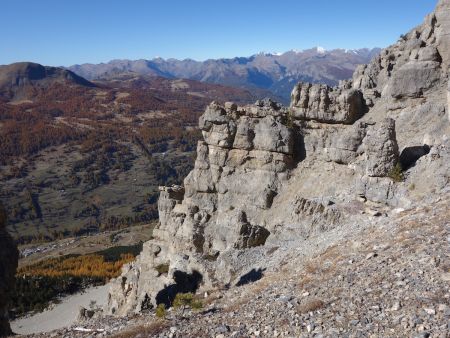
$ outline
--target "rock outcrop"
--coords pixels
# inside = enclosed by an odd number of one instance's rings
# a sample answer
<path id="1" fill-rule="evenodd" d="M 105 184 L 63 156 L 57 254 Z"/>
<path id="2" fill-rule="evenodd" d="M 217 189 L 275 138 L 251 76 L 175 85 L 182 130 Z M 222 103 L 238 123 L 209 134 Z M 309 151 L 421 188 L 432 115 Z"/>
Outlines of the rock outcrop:
<path id="1" fill-rule="evenodd" d="M 395 44 L 384 50 L 370 64 L 358 67 L 351 80 L 343 82 L 336 88 L 302 83 L 293 88 L 291 108 L 285 108 L 269 100 L 243 107 L 230 103 L 223 105 L 211 103 L 198 122 L 204 139 L 198 143 L 195 167 L 185 180 L 183 187 L 162 187 L 159 202 L 160 224 L 154 231 L 154 240 L 147 242 L 136 262 L 125 267 L 122 276 L 112 283 L 107 309 L 110 314 L 123 315 L 162 303 L 169 305 L 176 293 L 238 284 L 253 268 L 274 268 L 272 253 L 280 247 L 297 246 L 317 235 L 354 222 L 361 224 L 394 208 L 407 208 L 438 192 L 448 192 L 449 135 L 448 46 L 450 0 L 441 0 L 436 10 L 425 19 L 425 23 L 406 34 Z M 390 173 L 404 161 L 404 182 L 392 180 Z"/>
<path id="2" fill-rule="evenodd" d="M 364 143 L 366 158 L 366 174 L 371 177 L 387 177 L 399 161 L 399 152 L 396 139 L 395 126 L 395 121 L 389 118 L 371 128 L 368 128 Z"/>
<path id="3" fill-rule="evenodd" d="M 293 90 L 291 96 L 291 109 L 294 117 L 298 119 L 310 120 L 314 120 L 325 123 L 338 123 L 351 124 L 363 115 L 367 108 L 364 101 L 362 91 L 354 89 L 348 87 L 347 83 L 342 84 L 341 87 L 332 88 L 326 85 L 316 85 L 308 83 L 299 83 Z"/>
<path id="4" fill-rule="evenodd" d="M 369 64 L 358 67 L 353 77 L 353 88 L 361 90 L 369 104 L 373 104 L 375 98 L 402 99 L 423 97 L 430 89 L 434 90 L 448 77 L 449 57 L 449 44 L 448 34 L 450 30 L 449 19 L 449 4 L 447 0 L 440 0 L 435 12 L 427 16 L 424 23 L 402 36 L 397 43 L 384 50 Z"/>
<path id="5" fill-rule="evenodd" d="M 449 37 L 450 27 L 450 2 L 447 0 L 439 0 L 435 13 L 431 15 L 428 20 L 429 25 L 425 28 L 427 33 L 429 30 L 431 35 L 432 30 L 435 29 L 436 44 L 439 54 L 442 58 L 443 63 L 446 68 L 450 67 L 450 41 Z"/>
<path id="6" fill-rule="evenodd" d="M 316 231 L 324 231 L 338 225 L 345 212 L 336 207 L 333 202 L 298 195 L 287 201 L 281 200 L 281 205 L 273 206 L 274 201 L 279 199 L 279 194 L 290 187 L 290 180 L 299 163 L 309 160 L 328 161 L 357 165 L 361 177 L 367 173 L 383 180 L 398 160 L 398 149 L 395 137 L 395 123 L 391 119 L 370 125 L 359 123 L 352 126 L 341 125 L 340 134 L 334 125 L 323 124 L 319 121 L 307 122 L 322 125 L 321 133 L 313 129 L 306 136 L 307 126 L 300 127 L 304 119 L 293 119 L 288 110 L 269 100 L 259 102 L 251 106 L 239 107 L 230 103 L 223 106 L 216 103 L 210 104 L 198 122 L 204 139 L 198 143 L 194 170 L 185 179 L 184 186 L 161 187 L 159 203 L 160 223 L 153 233 L 155 239 L 145 244 L 143 251 L 136 262 L 126 267 L 123 275 L 112 284 L 108 307 L 109 313 L 121 315 L 155 306 L 161 302 L 169 304 L 177 292 L 195 291 L 201 285 L 205 288 L 229 284 L 239 275 L 233 263 L 233 253 L 258 247 L 283 237 L 280 232 L 293 221 L 296 235 L 306 237 Z M 305 140 L 315 145 L 317 152 L 330 155 L 320 159 L 312 156 L 306 158 Z M 269 216 L 274 210 L 283 218 L 281 222 Z M 289 217 L 284 214 L 283 207 L 289 213 Z M 359 159 L 365 153 L 366 159 Z"/>
<path id="7" fill-rule="evenodd" d="M 8 319 L 9 304 L 11 291 L 15 285 L 15 274 L 18 262 L 18 251 L 12 239 L 6 231 L 6 213 L 2 205 L 0 205 L 0 337 L 8 336 L 12 334 Z"/>
<path id="8" fill-rule="evenodd" d="M 288 179 L 289 170 L 295 166 L 296 161 L 294 149 L 301 143 L 301 136 L 294 126 L 288 126 L 287 111 L 270 100 L 258 102 L 255 106 L 239 107 L 233 104 L 221 105 L 214 103 L 208 106 L 199 123 L 204 140 L 198 143 L 194 170 L 185 178 L 184 187 L 162 187 L 159 201 L 160 225 L 154 232 L 155 241 L 146 244 L 143 252 L 135 265 L 114 284 L 109 306 L 110 313 L 124 313 L 146 306 L 146 302 L 156 305 L 162 297 L 171 299 L 179 288 L 185 288 L 187 279 L 192 287 L 197 287 L 197 279 L 208 286 L 219 282 L 220 278 L 214 270 L 209 271 L 208 265 L 223 251 L 244 249 L 263 245 L 270 235 L 261 212 L 270 208 L 282 183 Z M 163 266 L 167 266 L 167 272 L 162 274 L 158 272 Z"/>

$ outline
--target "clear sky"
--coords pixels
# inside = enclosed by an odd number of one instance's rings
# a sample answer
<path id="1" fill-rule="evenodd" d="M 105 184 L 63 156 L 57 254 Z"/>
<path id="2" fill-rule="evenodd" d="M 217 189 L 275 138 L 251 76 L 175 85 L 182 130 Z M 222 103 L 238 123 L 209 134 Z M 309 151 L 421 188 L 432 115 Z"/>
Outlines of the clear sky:
<path id="1" fill-rule="evenodd" d="M 432 11 L 438 0 L 219 0 L 18 0 L 0 0 L 0 65 L 20 61 L 32 61 L 55 66 L 89 62 L 93 63 L 106 62 L 112 59 L 150 59 L 157 56 L 165 58 L 189 58 L 200 60 L 225 57 L 248 56 L 261 51 L 276 52 L 322 46 L 327 49 L 340 48 L 384 47 L 396 41 L 399 36 L 423 21 L 424 16 Z"/>

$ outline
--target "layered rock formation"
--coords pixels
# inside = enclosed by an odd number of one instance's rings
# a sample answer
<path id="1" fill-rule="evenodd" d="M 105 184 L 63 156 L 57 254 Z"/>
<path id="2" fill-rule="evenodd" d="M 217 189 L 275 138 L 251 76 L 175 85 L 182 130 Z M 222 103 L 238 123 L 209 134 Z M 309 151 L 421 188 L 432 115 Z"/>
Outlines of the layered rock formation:
<path id="1" fill-rule="evenodd" d="M 338 123 L 351 124 L 361 117 L 365 111 L 366 107 L 361 90 L 349 88 L 349 83 L 345 82 L 339 87 L 334 88 L 324 85 L 315 85 L 308 83 L 299 83 L 293 90 L 291 96 L 291 109 L 295 118 L 307 120 L 314 120 L 326 123 Z"/>
<path id="2" fill-rule="evenodd" d="M 398 207 L 406 208 L 437 192 L 448 192 L 449 170 L 448 66 L 449 0 L 441 0 L 435 12 L 427 17 L 424 24 L 411 31 L 367 65 L 359 67 L 350 81 L 343 82 L 336 88 L 301 83 L 293 89 L 291 107 L 284 108 L 269 100 L 243 107 L 228 103 L 223 106 L 216 103 L 209 105 L 198 123 L 204 138 L 198 145 L 195 168 L 184 181 L 184 187 L 162 187 L 159 203 L 160 223 L 154 234 L 155 239 L 147 243 L 136 262 L 125 267 L 122 276 L 112 283 L 107 309 L 109 313 L 121 315 L 171 301 L 176 293 L 234 284 L 253 267 L 269 267 L 268 258 L 277 247 L 288 247 L 291 243 L 351 222 L 364 222 L 381 213 L 367 208 L 377 208 L 385 212 Z M 402 163 L 405 181 L 397 182 L 389 177 Z"/>
<path id="3" fill-rule="evenodd" d="M 345 213 L 334 206 L 334 202 L 299 194 L 291 199 L 289 190 L 291 177 L 298 168 L 298 164 L 310 161 L 330 161 L 317 155 L 306 158 L 305 139 L 316 145 L 321 144 L 324 153 L 326 144 L 334 148 L 332 160 L 338 163 L 355 163 L 361 175 L 375 176 L 380 179 L 387 176 L 389 170 L 398 162 L 398 149 L 395 137 L 394 121 L 390 119 L 371 125 L 360 123 L 354 126 L 345 126 L 342 133 L 312 130 L 308 135 L 301 133 L 308 130 L 298 126 L 303 120 L 293 120 L 289 111 L 268 100 L 251 106 L 239 107 L 230 103 L 223 106 L 216 103 L 209 105 L 199 123 L 204 140 L 198 143 L 195 169 L 185 178 L 184 187 L 161 187 L 159 203 L 160 225 L 154 232 L 155 239 L 146 243 L 136 263 L 127 266 L 123 275 L 112 285 L 108 307 L 109 313 L 122 315 L 156 305 L 161 302 L 169 304 L 177 292 L 195 291 L 200 285 L 206 288 L 233 283 L 237 276 L 232 256 L 242 250 L 264 245 L 268 239 L 273 242 L 282 237 L 278 232 L 290 222 L 297 224 L 296 236 L 308 237 L 316 229 L 323 231 L 337 225 Z M 279 218 L 269 217 L 274 210 Z M 365 153 L 366 159 L 358 159 Z M 273 206 L 275 200 L 281 205 Z"/>
<path id="4" fill-rule="evenodd" d="M 8 319 L 8 314 L 10 297 L 10 293 L 15 284 L 15 274 L 18 262 L 18 251 L 12 239 L 6 231 L 6 213 L 2 205 L 0 205 L 0 337 L 8 336 L 12 333 Z"/>
<path id="5" fill-rule="evenodd" d="M 270 234 L 260 213 L 270 208 L 281 184 L 288 179 L 289 169 L 293 168 L 297 160 L 294 155 L 294 150 L 299 144 L 301 136 L 293 126 L 288 126 L 287 111 L 271 101 L 264 101 L 253 106 L 239 107 L 233 104 L 222 106 L 216 103 L 209 105 L 199 123 L 204 140 L 198 144 L 195 168 L 186 178 L 183 187 L 162 187 L 159 201 L 160 225 L 154 232 L 155 241 L 145 244 L 145 248 L 138 261 L 122 278 L 122 284 L 116 283 L 110 301 L 110 312 L 124 313 L 146 305 L 147 300 L 153 304 L 173 297 L 175 292 L 189 284 L 196 287 L 200 281 L 210 286 L 220 280 L 212 276 L 216 271 L 208 268 L 222 251 L 240 249 L 263 245 Z M 158 273 L 162 266 L 169 266 L 168 272 L 163 274 Z M 133 298 L 127 295 L 133 291 Z"/>

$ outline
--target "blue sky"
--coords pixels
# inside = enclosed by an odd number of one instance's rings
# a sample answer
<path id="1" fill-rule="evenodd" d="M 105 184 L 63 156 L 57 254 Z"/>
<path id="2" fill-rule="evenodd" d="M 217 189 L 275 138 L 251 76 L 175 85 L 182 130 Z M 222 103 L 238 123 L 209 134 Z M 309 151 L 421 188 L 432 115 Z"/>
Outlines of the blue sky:
<path id="1" fill-rule="evenodd" d="M 280 0 L 276 1 L 266 0 L 129 0 L 125 1 L 111 0 L 0 0 L 0 65 L 20 61 L 33 61 L 48 65 L 69 65 L 88 62 L 95 63 L 124 58 L 131 59 L 150 59 L 157 56 L 168 58 L 190 58 L 198 60 L 223 57 L 248 56 L 261 51 L 276 52 L 322 46 L 328 49 L 339 48 L 384 47 L 396 41 L 399 36 L 423 21 L 424 16 L 432 11 L 437 0 Z"/>

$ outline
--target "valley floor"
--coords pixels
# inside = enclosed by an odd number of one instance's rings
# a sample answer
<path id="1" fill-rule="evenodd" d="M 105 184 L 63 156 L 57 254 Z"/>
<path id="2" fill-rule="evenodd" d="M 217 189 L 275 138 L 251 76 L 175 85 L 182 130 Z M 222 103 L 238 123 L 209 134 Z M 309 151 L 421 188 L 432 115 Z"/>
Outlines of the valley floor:
<path id="1" fill-rule="evenodd" d="M 101 232 L 90 236 L 84 236 L 67 238 L 46 243 L 36 244 L 19 245 L 19 250 L 22 256 L 19 261 L 19 268 L 33 264 L 43 260 L 60 257 L 64 255 L 85 255 L 120 246 L 131 246 L 141 242 L 147 242 L 152 236 L 152 230 L 156 223 L 145 224 L 126 228 L 121 230 Z"/>
<path id="2" fill-rule="evenodd" d="M 89 308 L 91 302 L 95 302 L 95 306 L 102 307 L 106 302 L 108 291 L 108 285 L 97 287 L 93 287 L 86 290 L 81 293 L 69 296 L 62 299 L 60 303 L 55 305 L 49 310 L 31 316 L 18 319 L 12 322 L 11 325 L 13 331 L 18 334 L 23 334 L 44 333 L 70 326 L 75 322 L 78 316 L 80 307 Z"/>

